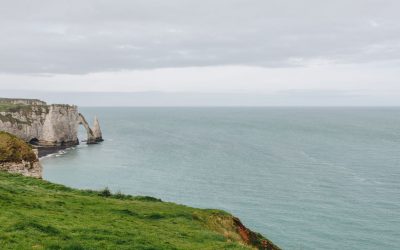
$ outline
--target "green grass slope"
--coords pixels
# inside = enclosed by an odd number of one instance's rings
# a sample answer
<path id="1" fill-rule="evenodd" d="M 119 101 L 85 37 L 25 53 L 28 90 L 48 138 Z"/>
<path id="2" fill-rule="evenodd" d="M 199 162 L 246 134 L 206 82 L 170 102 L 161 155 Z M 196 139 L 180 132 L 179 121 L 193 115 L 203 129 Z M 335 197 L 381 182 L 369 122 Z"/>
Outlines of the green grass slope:
<path id="1" fill-rule="evenodd" d="M 171 203 L 162 202 L 156 199 L 148 197 L 135 197 L 118 194 L 112 195 L 106 190 L 102 192 L 76 190 L 41 180 L 0 172 L 0 249 L 250 249 L 254 248 L 267 249 L 278 249 L 260 235 L 252 232 L 244 227 L 237 219 L 222 211 L 197 209 Z"/>
<path id="2" fill-rule="evenodd" d="M 36 156 L 29 145 L 20 139 L 8 133 L 0 131 L 0 163 L 5 162 L 21 162 L 22 160 L 27 161 L 36 161 Z"/>

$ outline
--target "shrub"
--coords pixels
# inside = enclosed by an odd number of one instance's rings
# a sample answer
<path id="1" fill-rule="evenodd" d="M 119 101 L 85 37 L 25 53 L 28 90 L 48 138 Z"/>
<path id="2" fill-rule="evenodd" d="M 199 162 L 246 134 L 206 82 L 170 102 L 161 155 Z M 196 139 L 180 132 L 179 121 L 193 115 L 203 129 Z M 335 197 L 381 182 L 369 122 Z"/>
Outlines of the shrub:
<path id="1" fill-rule="evenodd" d="M 0 132 L 0 162 L 15 162 L 28 161 L 32 162 L 38 160 L 30 145 L 25 142 L 17 137 L 5 132 Z"/>
<path id="2" fill-rule="evenodd" d="M 138 196 L 134 198 L 136 199 L 135 200 L 143 201 L 154 202 L 162 202 L 162 200 L 160 199 L 149 196 Z"/>
<path id="3" fill-rule="evenodd" d="M 108 197 L 112 196 L 112 194 L 108 187 L 105 188 L 101 191 L 100 191 L 99 195 L 103 197 Z"/>

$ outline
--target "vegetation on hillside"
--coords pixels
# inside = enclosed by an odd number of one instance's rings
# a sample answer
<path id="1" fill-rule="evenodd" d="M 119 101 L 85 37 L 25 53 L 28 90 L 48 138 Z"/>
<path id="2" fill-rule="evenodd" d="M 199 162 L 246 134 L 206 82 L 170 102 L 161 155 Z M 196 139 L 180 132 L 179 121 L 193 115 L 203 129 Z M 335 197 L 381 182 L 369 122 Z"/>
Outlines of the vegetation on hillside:
<path id="1" fill-rule="evenodd" d="M 31 146 L 30 146 L 22 140 L 8 133 L 0 131 L 0 162 L 12 162 L 31 161 L 29 162 L 35 161 L 37 157 L 32 150 Z"/>
<path id="2" fill-rule="evenodd" d="M 107 189 L 100 192 L 75 190 L 41 180 L 0 172 L 0 249 L 149 249 L 251 249 L 257 247 L 263 250 L 266 240 L 260 235 L 252 232 L 242 227 L 240 221 L 223 211 L 197 209 L 171 203 L 167 203 L 151 197 L 137 197 L 127 196 L 119 193 L 113 194 Z M 277 249 L 270 243 L 266 249 Z M 244 240 L 255 246 L 245 245 Z"/>
<path id="3" fill-rule="evenodd" d="M 31 109 L 31 105 L 23 104 L 15 104 L 11 102 L 3 101 L 0 100 L 0 112 L 13 112 L 30 111 Z"/>
<path id="4" fill-rule="evenodd" d="M 0 112 L 15 112 L 26 111 L 30 111 L 32 105 L 36 106 L 38 105 L 43 106 L 47 106 L 45 102 L 35 99 L 24 99 L 4 98 L 0 98 Z"/>
<path id="5" fill-rule="evenodd" d="M 0 103 L 0 112 L 18 112 L 18 111 L 27 107 L 28 107 L 27 105 L 15 104 L 4 103 Z"/>

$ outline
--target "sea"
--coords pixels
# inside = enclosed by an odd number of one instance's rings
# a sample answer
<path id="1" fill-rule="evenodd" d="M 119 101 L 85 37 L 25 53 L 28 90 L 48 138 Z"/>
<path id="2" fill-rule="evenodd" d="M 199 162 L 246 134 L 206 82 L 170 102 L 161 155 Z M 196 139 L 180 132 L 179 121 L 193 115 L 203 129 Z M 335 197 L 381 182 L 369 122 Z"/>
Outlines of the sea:
<path id="1" fill-rule="evenodd" d="M 83 142 L 78 146 L 40 159 L 44 168 L 44 179 L 76 188 L 101 190 L 107 187 L 114 192 L 120 191 L 127 194 L 152 196 L 167 201 L 195 207 L 223 209 L 239 217 L 246 226 L 262 234 L 284 249 L 400 249 L 400 108 L 355 107 L 325 108 L 297 107 L 228 107 L 187 108 L 179 107 L 130 107 L 122 108 L 102 107 L 98 108 L 79 108 L 89 121 L 97 114 L 99 118 L 105 142 L 95 145 L 87 145 Z M 82 127 L 79 132 L 81 140 L 85 140 L 85 132 Z"/>

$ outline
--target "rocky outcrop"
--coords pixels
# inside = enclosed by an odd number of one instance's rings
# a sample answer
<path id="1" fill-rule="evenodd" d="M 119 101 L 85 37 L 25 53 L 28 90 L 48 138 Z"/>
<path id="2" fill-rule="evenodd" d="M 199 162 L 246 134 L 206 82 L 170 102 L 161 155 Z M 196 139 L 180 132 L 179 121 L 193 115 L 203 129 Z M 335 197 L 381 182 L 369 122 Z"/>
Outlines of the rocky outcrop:
<path id="1" fill-rule="evenodd" d="M 26 99 L 0 99 L 0 131 L 5 131 L 15 135 L 28 142 L 42 146 L 66 146 L 79 144 L 78 135 L 78 125 L 83 124 L 88 134 L 87 143 L 96 143 L 103 140 L 99 124 L 96 117 L 93 129 L 92 130 L 83 115 L 78 112 L 77 106 L 71 105 L 62 105 L 58 104 L 48 105 L 43 101 Z"/>
<path id="2" fill-rule="evenodd" d="M 83 115 L 79 113 L 79 124 L 82 124 L 85 128 L 87 132 L 87 144 L 95 144 L 104 140 L 102 138 L 102 133 L 100 129 L 99 123 L 96 116 L 95 119 L 93 129 L 91 128 Z"/>
<path id="3" fill-rule="evenodd" d="M 38 159 L 38 158 L 34 159 L 36 160 L 31 161 L 27 161 L 23 160 L 20 162 L 0 162 L 0 171 L 8 171 L 6 172 L 21 174 L 25 176 L 37 178 L 42 178 L 42 167 Z M 38 150 L 35 150 L 34 149 L 37 158 Z"/>
<path id="4" fill-rule="evenodd" d="M 102 134 L 99 122 L 97 118 L 97 116 L 95 116 L 93 126 L 92 132 L 93 132 L 94 137 L 96 141 L 96 142 L 100 142 L 103 141 Z"/>
<path id="5" fill-rule="evenodd" d="M 73 145 L 79 143 L 78 138 L 78 121 L 77 123 L 78 115 L 78 111 L 77 106 L 63 105 L 50 105 L 49 109 L 43 124 L 41 134 L 36 138 L 39 144 L 48 146 L 55 145 Z"/>
<path id="6" fill-rule="evenodd" d="M 15 136 L 5 132 L 0 132 L 0 171 L 6 171 L 12 173 L 16 173 L 31 177 L 42 178 L 42 167 L 38 159 L 38 150 L 32 149 L 30 145 Z"/>
<path id="7" fill-rule="evenodd" d="M 227 214 L 216 214 L 205 219 L 197 218 L 205 221 L 209 228 L 213 229 L 221 234 L 226 238 L 234 242 L 242 242 L 246 245 L 251 246 L 257 249 L 264 250 L 279 250 L 281 249 L 271 241 L 264 237 L 264 236 L 249 229 L 237 218 Z"/>
<path id="8" fill-rule="evenodd" d="M 233 217 L 232 220 L 237 232 L 240 236 L 243 242 L 248 245 L 256 247 L 257 249 L 268 250 L 279 250 L 281 249 L 269 240 L 263 237 L 261 234 L 254 232 L 243 225 L 239 218 Z"/>

